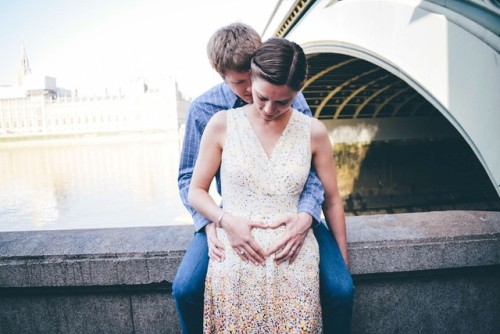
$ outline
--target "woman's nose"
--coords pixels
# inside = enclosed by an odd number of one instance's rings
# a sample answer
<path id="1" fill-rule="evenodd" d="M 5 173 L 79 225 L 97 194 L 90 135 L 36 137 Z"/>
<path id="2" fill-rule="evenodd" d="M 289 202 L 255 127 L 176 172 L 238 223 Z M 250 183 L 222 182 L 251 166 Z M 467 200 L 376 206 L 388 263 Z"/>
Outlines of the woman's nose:
<path id="1" fill-rule="evenodd" d="M 265 103 L 262 109 L 263 109 L 263 111 L 267 114 L 271 114 L 273 110 L 272 104 L 270 103 Z"/>

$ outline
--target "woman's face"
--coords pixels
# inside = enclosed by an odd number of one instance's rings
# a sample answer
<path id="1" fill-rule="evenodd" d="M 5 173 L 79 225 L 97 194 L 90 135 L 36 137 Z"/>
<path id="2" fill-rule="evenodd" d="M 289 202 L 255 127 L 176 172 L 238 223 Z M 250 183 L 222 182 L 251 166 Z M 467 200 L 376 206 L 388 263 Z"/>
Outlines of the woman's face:
<path id="1" fill-rule="evenodd" d="M 269 121 L 275 120 L 290 110 L 290 107 L 297 93 L 297 92 L 285 85 L 279 85 L 281 86 L 274 85 L 263 79 L 254 76 L 252 86 L 252 92 L 254 104 L 256 105 L 260 114 L 264 120 Z"/>

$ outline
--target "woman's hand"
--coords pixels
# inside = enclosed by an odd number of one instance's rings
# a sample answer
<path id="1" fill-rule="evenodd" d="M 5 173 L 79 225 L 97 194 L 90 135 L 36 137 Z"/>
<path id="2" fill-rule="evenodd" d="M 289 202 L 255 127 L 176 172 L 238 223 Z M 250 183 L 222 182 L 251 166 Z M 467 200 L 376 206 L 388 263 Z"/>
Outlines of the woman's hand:
<path id="1" fill-rule="evenodd" d="M 226 234 L 229 242 L 231 246 L 234 250 L 244 261 L 249 260 L 255 265 L 264 264 L 267 256 L 266 252 L 259 245 L 252 236 L 251 231 L 254 228 L 265 228 L 269 227 L 265 223 L 254 221 L 236 216 L 226 213 L 223 217 L 220 223 Z"/>
<path id="2" fill-rule="evenodd" d="M 295 214 L 286 216 L 280 219 L 274 221 L 269 224 L 269 228 L 276 228 L 285 224 L 285 231 L 281 240 L 269 249 L 268 255 L 275 253 L 275 261 L 280 264 L 288 260 L 290 264 L 296 259 L 303 245 L 312 222 L 312 217 L 307 213 L 302 212 Z"/>

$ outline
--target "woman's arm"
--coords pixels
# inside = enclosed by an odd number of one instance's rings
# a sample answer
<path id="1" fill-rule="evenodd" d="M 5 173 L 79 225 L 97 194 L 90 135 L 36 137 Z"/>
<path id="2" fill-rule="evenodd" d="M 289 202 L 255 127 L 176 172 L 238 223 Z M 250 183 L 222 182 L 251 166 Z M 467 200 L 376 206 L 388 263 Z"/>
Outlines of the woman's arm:
<path id="1" fill-rule="evenodd" d="M 265 223 L 252 221 L 241 217 L 234 216 L 228 213 L 224 214 L 224 210 L 217 205 L 209 193 L 209 188 L 214 177 L 221 163 L 222 152 L 227 132 L 226 111 L 221 111 L 213 116 L 207 125 L 202 137 L 198 156 L 193 173 L 189 189 L 188 198 L 190 205 L 198 212 L 212 222 L 218 223 L 225 231 L 231 246 L 243 259 L 251 261 L 255 264 L 263 264 L 267 254 L 254 239 L 251 233 L 252 228 L 258 227 L 263 228 L 267 227 Z M 216 233 L 215 224 L 209 223 L 205 228 L 209 245 L 209 256 L 221 261 L 225 258 L 223 244 L 219 242 Z"/>
<path id="2" fill-rule="evenodd" d="M 323 203 L 323 210 L 326 221 L 336 240 L 345 262 L 348 263 L 348 255 L 345 218 L 344 212 L 343 203 L 339 193 L 337 181 L 336 167 L 334 159 L 332 145 L 325 125 L 316 119 L 312 119 L 312 161 L 324 189 L 324 193 L 325 199 Z"/>

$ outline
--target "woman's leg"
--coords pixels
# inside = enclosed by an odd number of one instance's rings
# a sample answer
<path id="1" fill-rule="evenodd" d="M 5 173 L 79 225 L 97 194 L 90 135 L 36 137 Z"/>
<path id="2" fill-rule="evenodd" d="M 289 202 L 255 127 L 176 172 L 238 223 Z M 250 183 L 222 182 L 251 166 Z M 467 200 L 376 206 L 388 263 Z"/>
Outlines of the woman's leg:
<path id="1" fill-rule="evenodd" d="M 176 306 L 183 334 L 199 334 L 203 332 L 203 315 L 204 297 L 205 281 L 209 260 L 207 239 L 205 231 L 203 230 L 196 233 L 186 251 L 173 282 L 172 291 Z"/>
<path id="2" fill-rule="evenodd" d="M 340 252 L 337 243 L 324 223 L 316 223 L 313 229 L 315 236 L 319 246 L 320 258 L 320 298 L 322 307 L 323 321 L 323 330 L 325 334 L 332 333 L 338 334 L 345 333 L 351 333 L 352 312 L 354 293 L 354 288 L 352 278 Z"/>

